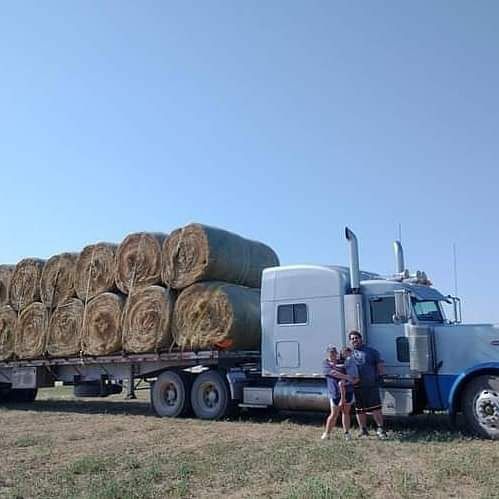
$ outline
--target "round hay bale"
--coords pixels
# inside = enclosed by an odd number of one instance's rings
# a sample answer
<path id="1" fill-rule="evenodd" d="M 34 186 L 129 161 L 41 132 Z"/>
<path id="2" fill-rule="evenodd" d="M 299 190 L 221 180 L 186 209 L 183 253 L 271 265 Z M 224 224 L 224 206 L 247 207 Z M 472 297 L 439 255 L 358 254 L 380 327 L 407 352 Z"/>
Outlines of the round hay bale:
<path id="1" fill-rule="evenodd" d="M 121 318 L 125 300 L 122 296 L 113 293 L 105 292 L 95 297 L 88 303 L 84 312 L 82 323 L 82 336 L 83 350 L 86 355 L 98 356 L 107 355 L 120 351 L 122 349 Z"/>
<path id="2" fill-rule="evenodd" d="M 135 289 L 128 297 L 123 314 L 123 346 L 125 351 L 133 353 L 141 353 L 158 351 L 170 347 L 172 342 L 171 329 L 171 317 L 173 310 L 174 299 L 171 291 L 159 286 L 154 285 L 148 287 Z"/>
<path id="3" fill-rule="evenodd" d="M 175 304 L 174 310 L 172 331 L 176 344 L 182 348 L 191 349 L 200 349 L 217 347 L 223 349 L 240 349 L 259 350 L 261 337 L 260 314 L 260 290 L 222 282 L 203 282 L 192 285 L 181 292 Z"/>
<path id="4" fill-rule="evenodd" d="M 183 228 L 173 231 L 163 244 L 163 264 L 162 279 L 165 284 L 175 289 L 182 289 L 198 281 L 217 280 L 253 287 L 261 287 L 261 275 L 264 268 L 279 265 L 278 257 L 272 249 L 263 243 L 249 240 L 228 231 L 199 224 L 191 224 Z"/>
<path id="5" fill-rule="evenodd" d="M 15 344 L 15 353 L 18 358 L 24 360 L 42 358 L 45 352 L 46 340 L 46 335 L 48 320 L 48 313 L 46 307 L 40 302 L 35 302 L 24 309 L 20 314 L 17 322 Z"/>
<path id="6" fill-rule="evenodd" d="M 45 261 L 37 258 L 27 258 L 20 261 L 16 266 L 10 282 L 9 294 L 10 304 L 17 312 L 22 310 L 31 304 L 40 300 L 40 281 Z"/>
<path id="7" fill-rule="evenodd" d="M 82 301 L 76 298 L 72 298 L 67 301 L 55 309 L 50 319 L 47 335 L 47 354 L 53 357 L 69 357 L 79 355 L 81 347 L 81 329 L 84 310 L 84 306 Z"/>
<path id="8" fill-rule="evenodd" d="M 141 232 L 137 233 L 129 234 L 118 247 L 116 255 L 116 284 L 119 290 L 126 294 L 136 287 L 153 285 L 161 282 L 161 254 L 163 241 L 166 239 L 166 234 Z"/>
<path id="9" fill-rule="evenodd" d="M 75 285 L 76 265 L 78 257 L 78 253 L 64 253 L 54 256 L 47 260 L 44 267 L 41 275 L 40 288 L 40 298 L 47 308 L 52 309 L 65 302 L 75 296 Z"/>
<path id="10" fill-rule="evenodd" d="M 15 265 L 0 265 L 0 306 L 8 305 L 10 301 L 9 298 L 9 289 L 12 276 L 15 270 Z"/>
<path id="11" fill-rule="evenodd" d="M 85 302 L 87 302 L 99 294 L 105 292 L 115 290 L 115 257 L 117 245 L 109 243 L 97 243 L 85 247 L 80 254 L 77 261 L 76 268 L 75 290 L 78 297 Z"/>
<path id="12" fill-rule="evenodd" d="M 15 331 L 17 320 L 17 315 L 13 308 L 7 305 L 0 307 L 0 361 L 8 360 L 14 355 L 15 341 Z"/>

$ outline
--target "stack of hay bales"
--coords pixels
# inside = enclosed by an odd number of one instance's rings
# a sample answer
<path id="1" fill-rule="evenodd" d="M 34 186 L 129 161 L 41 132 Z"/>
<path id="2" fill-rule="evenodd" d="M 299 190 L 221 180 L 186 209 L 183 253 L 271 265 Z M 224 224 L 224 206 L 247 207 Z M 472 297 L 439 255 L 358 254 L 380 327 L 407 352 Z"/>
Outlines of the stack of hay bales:
<path id="1" fill-rule="evenodd" d="M 180 348 L 197 349 L 215 347 L 237 349 L 259 349 L 261 332 L 260 325 L 260 296 L 261 276 L 264 268 L 279 265 L 278 257 L 272 249 L 262 243 L 245 239 L 228 231 L 199 224 L 191 224 L 172 233 L 163 246 L 163 281 L 173 288 L 180 291 L 174 311 L 172 332 L 176 343 Z"/>
<path id="2" fill-rule="evenodd" d="M 79 253 L 63 253 L 46 260 L 24 259 L 15 266 L 0 266 L 0 361 L 11 359 L 34 359 L 43 357 L 102 356 L 120 352 L 135 353 L 158 352 L 178 348 L 195 350 L 205 348 L 259 349 L 260 340 L 260 296 L 261 274 L 264 268 L 280 264 L 273 249 L 261 243 L 248 240 L 227 231 L 199 224 L 191 224 L 169 234 L 140 232 L 128 235 L 120 244 L 100 243 L 89 245 Z"/>

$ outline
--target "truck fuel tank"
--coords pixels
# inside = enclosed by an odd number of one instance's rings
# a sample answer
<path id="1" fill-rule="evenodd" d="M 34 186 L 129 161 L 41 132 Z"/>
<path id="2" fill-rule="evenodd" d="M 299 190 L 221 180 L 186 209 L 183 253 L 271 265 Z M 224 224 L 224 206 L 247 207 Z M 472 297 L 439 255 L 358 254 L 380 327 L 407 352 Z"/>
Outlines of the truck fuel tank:
<path id="1" fill-rule="evenodd" d="M 275 407 L 280 410 L 329 411 L 330 407 L 327 388 L 324 379 L 311 380 L 290 379 L 286 380 L 280 380 L 275 383 L 273 397 Z"/>

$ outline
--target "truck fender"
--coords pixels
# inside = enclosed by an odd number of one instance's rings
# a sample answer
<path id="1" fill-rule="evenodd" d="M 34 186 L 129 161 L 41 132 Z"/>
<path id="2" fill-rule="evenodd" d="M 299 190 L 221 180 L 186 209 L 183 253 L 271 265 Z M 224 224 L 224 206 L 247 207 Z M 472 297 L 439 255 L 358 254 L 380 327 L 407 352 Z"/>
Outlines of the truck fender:
<path id="1" fill-rule="evenodd" d="M 488 362 L 486 363 L 478 364 L 462 372 L 456 379 L 449 393 L 448 408 L 449 416 L 454 417 L 458 411 L 460 406 L 460 401 L 459 401 L 463 388 L 469 380 L 476 376 L 486 374 L 492 374 L 499 375 L 499 362 Z"/>
<path id="2" fill-rule="evenodd" d="M 247 378 L 245 374 L 242 370 L 237 370 L 229 370 L 226 374 L 226 378 L 228 382 L 230 391 L 231 399 L 234 401 L 243 401 L 243 389 L 247 382 Z"/>

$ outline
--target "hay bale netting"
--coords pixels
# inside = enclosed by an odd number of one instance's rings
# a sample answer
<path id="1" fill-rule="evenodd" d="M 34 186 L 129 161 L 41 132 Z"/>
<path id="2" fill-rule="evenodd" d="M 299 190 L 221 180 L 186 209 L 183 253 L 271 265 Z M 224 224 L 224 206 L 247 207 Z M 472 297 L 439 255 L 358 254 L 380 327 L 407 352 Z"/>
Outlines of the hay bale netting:
<path id="1" fill-rule="evenodd" d="M 167 236 L 166 234 L 141 232 L 137 233 L 129 234 L 118 247 L 116 255 L 116 285 L 121 292 L 128 294 L 130 290 L 136 287 L 153 285 L 161 283 L 161 259 L 162 245 Z"/>
<path id="2" fill-rule="evenodd" d="M 45 306 L 40 302 L 35 302 L 24 309 L 19 315 L 16 328 L 15 341 L 15 355 L 20 359 L 24 360 L 41 358 L 45 352 L 47 327 L 48 323 L 48 312 Z"/>
<path id="3" fill-rule="evenodd" d="M 78 253 L 64 253 L 54 256 L 47 260 L 44 267 L 41 275 L 40 288 L 40 294 L 41 300 L 47 308 L 52 309 L 62 303 L 67 301 L 75 296 L 75 285 L 76 265 L 78 257 Z"/>
<path id="4" fill-rule="evenodd" d="M 112 293 L 106 292 L 97 296 L 88 302 L 84 311 L 82 330 L 82 343 L 84 355 L 99 356 L 108 355 L 122 350 L 122 340 L 121 319 L 125 301 L 122 296 Z"/>
<path id="5" fill-rule="evenodd" d="M 137 288 L 128 296 L 123 314 L 123 347 L 125 351 L 132 353 L 141 353 L 159 351 L 172 345 L 171 322 L 174 300 L 172 291 L 159 286 L 154 285 L 149 287 Z"/>
<path id="6" fill-rule="evenodd" d="M 176 289 L 182 289 L 198 281 L 217 280 L 253 287 L 261 287 L 261 275 L 264 268 L 279 265 L 279 260 L 275 252 L 268 246 L 260 242 L 249 240 L 228 231 L 199 224 L 191 224 L 183 228 L 175 230 L 165 241 L 163 245 L 163 266 L 162 279 L 165 284 Z"/>
<path id="7" fill-rule="evenodd" d="M 84 309 L 84 305 L 82 301 L 76 298 L 72 298 L 67 301 L 56 308 L 52 314 L 49 323 L 47 335 L 47 354 L 53 357 L 69 357 L 79 355 L 81 348 L 81 331 Z"/>
<path id="8" fill-rule="evenodd" d="M 260 290 L 227 283 L 217 281 L 197 283 L 183 290 L 175 302 L 172 330 L 175 342 L 179 347 L 187 349 L 196 349 L 211 348 L 259 350 L 261 337 L 260 314 Z"/>
<path id="9" fill-rule="evenodd" d="M 4 306 L 9 304 L 10 300 L 9 299 L 9 290 L 11 279 L 15 270 L 15 265 L 0 265 L 0 306 Z"/>
<path id="10" fill-rule="evenodd" d="M 20 261 L 16 266 L 10 282 L 9 294 L 10 304 L 17 312 L 22 310 L 31 304 L 40 300 L 40 281 L 45 261 L 37 258 L 27 258 Z"/>
<path id="11" fill-rule="evenodd" d="M 14 355 L 15 339 L 15 331 L 17 320 L 17 315 L 11 306 L 5 305 L 0 308 L 0 361 L 8 360 Z"/>
<path id="12" fill-rule="evenodd" d="M 78 297 L 85 302 L 104 292 L 115 290 L 115 258 L 117 245 L 110 243 L 97 243 L 85 247 L 80 254 L 77 261 L 76 268 L 75 290 Z"/>

